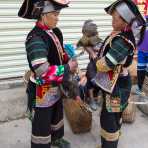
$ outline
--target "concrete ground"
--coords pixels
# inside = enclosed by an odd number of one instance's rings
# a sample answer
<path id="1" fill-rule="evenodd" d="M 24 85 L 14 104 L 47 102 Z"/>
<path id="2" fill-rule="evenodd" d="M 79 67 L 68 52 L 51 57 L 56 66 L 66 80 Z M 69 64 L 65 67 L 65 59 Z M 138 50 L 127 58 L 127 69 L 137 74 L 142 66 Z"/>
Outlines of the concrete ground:
<path id="1" fill-rule="evenodd" d="M 7 84 L 1 83 L 0 86 L 0 96 L 1 94 L 0 101 L 0 148 L 30 148 L 31 123 L 27 118 L 23 118 L 27 107 L 27 101 L 25 93 L 25 87 L 20 83 L 13 83 Z M 119 142 L 119 147 L 117 148 L 148 148 L 148 116 L 147 116 L 142 113 L 137 109 L 135 122 L 131 124 L 123 124 L 122 129 L 122 135 Z M 81 134 L 77 135 L 73 134 L 65 116 L 65 138 L 69 140 L 70 141 L 72 146 L 71 148 L 96 148 L 96 144 L 100 144 L 99 127 L 99 120 L 100 108 L 95 112 L 93 112 L 93 117 L 92 128 L 90 132 L 85 134 Z M 20 85 L 15 86 L 11 84 L 18 84 Z"/>
<path id="2" fill-rule="evenodd" d="M 31 125 L 30 121 L 26 118 L 22 119 L 16 120 L 9 122 L 1 123 L 0 126 L 0 148 L 30 148 L 30 141 Z M 148 116 L 147 116 L 142 113 L 137 109 L 135 122 L 131 124 L 123 124 L 122 129 L 122 135 L 120 139 L 119 146 L 119 148 L 148 148 Z M 77 135 L 73 134 L 66 119 L 65 120 L 65 137 L 71 142 L 72 146 L 72 148 L 95 148 L 97 144 L 101 143 L 100 142 L 99 131 L 99 110 L 95 112 L 93 112 L 93 117 L 92 128 L 91 132 L 85 134 L 81 134 Z"/>

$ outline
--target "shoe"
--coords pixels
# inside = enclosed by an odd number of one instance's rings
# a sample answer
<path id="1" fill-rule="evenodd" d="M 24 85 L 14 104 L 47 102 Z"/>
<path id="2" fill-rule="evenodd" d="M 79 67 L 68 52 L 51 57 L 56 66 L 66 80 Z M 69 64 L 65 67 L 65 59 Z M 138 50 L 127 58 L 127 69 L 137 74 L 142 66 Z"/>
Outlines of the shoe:
<path id="1" fill-rule="evenodd" d="M 90 108 L 94 111 L 96 111 L 98 107 L 97 103 L 96 102 L 96 101 L 91 99 L 90 103 L 89 104 Z"/>
<path id="2" fill-rule="evenodd" d="M 95 100 L 95 101 L 97 105 L 97 106 L 101 106 L 102 102 L 102 100 L 100 99 L 99 99 Z"/>
<path id="3" fill-rule="evenodd" d="M 62 138 L 59 139 L 57 139 L 57 140 L 50 143 L 52 144 L 50 145 L 55 146 L 59 148 L 71 148 L 70 143 L 66 140 Z"/>
<path id="4" fill-rule="evenodd" d="M 101 148 L 101 146 L 99 145 L 97 145 L 96 148 Z"/>
<path id="5" fill-rule="evenodd" d="M 141 90 L 137 87 L 135 93 L 136 95 L 145 96 L 147 95 Z"/>

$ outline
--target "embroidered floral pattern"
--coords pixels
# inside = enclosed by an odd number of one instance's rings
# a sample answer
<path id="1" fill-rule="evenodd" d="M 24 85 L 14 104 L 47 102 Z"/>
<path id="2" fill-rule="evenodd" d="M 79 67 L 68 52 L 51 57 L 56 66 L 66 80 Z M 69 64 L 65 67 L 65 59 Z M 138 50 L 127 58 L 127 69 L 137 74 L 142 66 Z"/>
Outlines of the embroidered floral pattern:
<path id="1" fill-rule="evenodd" d="M 60 84 L 62 82 L 64 71 L 64 66 L 62 65 L 58 66 L 54 65 L 55 66 L 50 66 L 47 72 L 42 75 L 41 77 L 37 77 L 36 80 L 36 84 L 39 85 L 47 84 L 51 84 L 52 81 L 57 82 L 55 83 Z"/>

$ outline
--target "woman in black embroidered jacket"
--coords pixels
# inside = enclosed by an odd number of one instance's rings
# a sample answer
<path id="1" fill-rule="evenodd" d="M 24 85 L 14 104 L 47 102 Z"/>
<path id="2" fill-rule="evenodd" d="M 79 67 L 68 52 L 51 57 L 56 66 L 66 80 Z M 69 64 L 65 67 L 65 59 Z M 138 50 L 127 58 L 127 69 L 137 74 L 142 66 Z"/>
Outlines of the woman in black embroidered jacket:
<path id="1" fill-rule="evenodd" d="M 118 0 L 109 6 L 110 7 L 105 8 L 105 11 L 112 16 L 112 24 L 113 30 L 111 34 L 106 38 L 102 47 L 101 52 L 99 56 L 96 60 L 97 74 L 94 80 L 95 83 L 105 92 L 103 105 L 101 113 L 100 121 L 101 127 L 101 148 L 117 148 L 119 138 L 120 134 L 120 130 L 122 122 L 122 112 L 127 106 L 131 88 L 131 83 L 130 76 L 127 69 L 132 62 L 134 50 L 136 45 L 142 40 L 141 32 L 144 31 L 145 25 L 145 21 L 139 11 L 135 4 L 130 0 Z"/>
<path id="2" fill-rule="evenodd" d="M 60 84 L 66 79 L 69 73 L 75 71 L 77 67 L 77 62 L 74 60 L 68 61 L 67 55 L 63 49 L 63 37 L 60 29 L 56 27 L 58 20 L 59 14 L 61 9 L 68 6 L 68 0 L 44 0 L 46 1 L 40 0 L 25 0 L 18 14 L 21 17 L 29 19 L 37 19 L 36 25 L 30 32 L 27 37 L 26 42 L 26 47 L 27 57 L 30 69 L 32 72 L 28 85 L 27 91 L 29 100 L 30 100 L 29 107 L 32 111 L 32 102 L 33 100 L 34 115 L 32 123 L 31 148 L 50 148 L 51 144 L 59 147 L 66 148 L 70 148 L 70 143 L 63 139 L 64 132 L 63 111 L 62 101 L 59 88 Z"/>

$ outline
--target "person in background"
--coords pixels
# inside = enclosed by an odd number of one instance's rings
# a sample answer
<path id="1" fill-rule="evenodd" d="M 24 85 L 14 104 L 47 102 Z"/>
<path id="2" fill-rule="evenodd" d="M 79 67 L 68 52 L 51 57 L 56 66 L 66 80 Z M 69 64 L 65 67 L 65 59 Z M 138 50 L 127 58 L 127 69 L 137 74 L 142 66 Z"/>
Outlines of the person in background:
<path id="1" fill-rule="evenodd" d="M 75 79 L 77 80 L 79 89 L 79 95 L 81 99 L 85 102 L 86 102 L 87 98 L 87 94 L 86 96 L 87 92 L 87 85 L 86 87 L 87 83 L 87 78 L 85 72 L 79 69 L 77 69 L 77 71 L 75 75 Z"/>
<path id="2" fill-rule="evenodd" d="M 85 86 L 86 80 L 84 75 L 82 71 L 78 68 L 77 69 L 73 74 L 72 72 L 70 76 L 69 74 L 69 78 L 70 80 L 65 82 L 62 86 L 63 88 L 63 93 L 64 93 L 66 97 L 75 98 L 75 100 L 76 100 L 80 101 L 81 99 L 84 100 L 85 93 L 84 95 L 85 90 Z M 76 57 L 78 56 L 82 56 L 80 55 L 84 53 L 83 52 L 80 54 L 76 54 L 76 48 L 73 44 L 67 43 L 65 45 L 64 43 L 64 48 L 69 57 L 69 58 L 74 59 L 78 58 Z"/>
<path id="3" fill-rule="evenodd" d="M 144 38 L 143 42 L 137 47 L 138 53 L 137 58 L 138 56 L 137 71 L 137 79 L 138 77 L 137 81 L 138 79 L 137 83 L 136 94 L 139 95 L 145 96 L 145 94 L 142 89 L 144 80 L 146 75 L 148 75 L 148 29 L 145 30 Z M 148 17 L 147 15 L 146 20 L 148 23 Z"/>
<path id="4" fill-rule="evenodd" d="M 89 54 L 89 60 L 90 60 L 87 66 L 86 76 L 87 78 L 87 82 L 86 86 L 88 91 L 88 101 L 90 106 L 92 110 L 96 111 L 97 110 L 98 104 L 97 105 L 98 100 L 96 99 L 95 98 L 95 93 L 93 92 L 99 92 L 99 88 L 94 84 L 90 81 L 95 77 L 97 71 L 93 61 L 94 59 L 95 58 L 96 58 L 102 44 L 102 40 L 99 36 L 98 30 L 97 29 L 97 25 L 92 21 L 94 20 L 86 20 L 83 25 L 82 30 L 82 34 L 83 34 L 82 38 L 78 41 L 77 46 L 80 47 L 82 46 Z M 96 93 L 96 97 L 97 95 L 99 93 Z"/>
<path id="5" fill-rule="evenodd" d="M 35 25 L 28 35 L 25 42 L 27 57 L 30 69 L 32 73 L 28 84 L 27 89 L 28 98 L 30 103 L 29 107 L 30 111 L 34 110 L 34 115 L 32 119 L 31 148 L 50 148 L 51 145 L 56 146 L 60 148 L 70 148 L 70 143 L 63 139 L 64 133 L 63 108 L 62 100 L 60 90 L 60 85 L 66 81 L 70 73 L 76 71 L 78 65 L 76 60 L 69 60 L 68 62 L 68 57 L 63 47 L 63 36 L 61 30 L 56 26 L 58 22 L 61 9 L 68 7 L 69 0 L 25 0 L 20 9 L 18 15 L 23 18 L 30 19 L 35 19 L 37 20 Z"/>
<path id="6" fill-rule="evenodd" d="M 104 92 L 103 102 L 102 107 L 100 118 L 101 132 L 100 130 L 101 138 L 101 148 L 117 148 L 120 135 L 120 131 L 122 124 L 122 114 L 128 104 L 128 99 L 130 95 L 131 87 L 131 79 L 127 68 L 131 65 L 133 59 L 134 51 L 138 45 L 142 42 L 143 38 L 143 33 L 145 29 L 146 23 L 144 19 L 140 13 L 136 5 L 130 0 L 117 0 L 105 9 L 108 14 L 112 16 L 112 24 L 113 30 L 109 36 L 105 40 L 101 49 L 101 53 L 98 58 L 95 59 L 96 66 L 97 70 L 97 74 L 94 81 Z"/>

